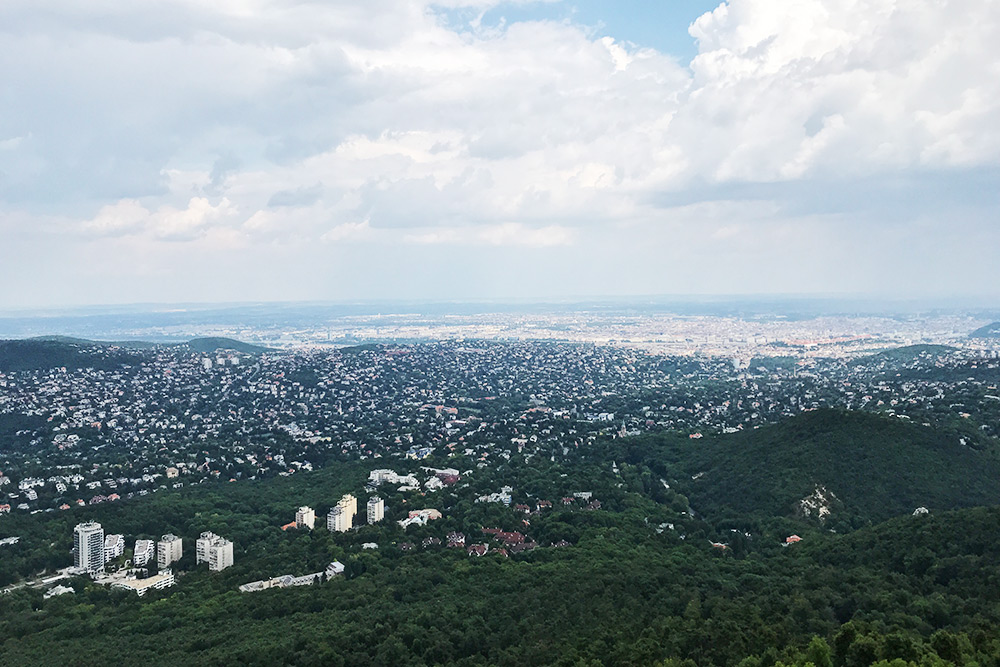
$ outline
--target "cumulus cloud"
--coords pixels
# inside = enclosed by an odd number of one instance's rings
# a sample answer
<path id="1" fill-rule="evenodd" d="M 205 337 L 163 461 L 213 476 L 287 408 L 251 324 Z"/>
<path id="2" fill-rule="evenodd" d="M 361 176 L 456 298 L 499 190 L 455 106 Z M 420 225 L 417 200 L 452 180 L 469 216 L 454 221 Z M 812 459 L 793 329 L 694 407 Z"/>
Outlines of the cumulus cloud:
<path id="1" fill-rule="evenodd" d="M 566 248 L 598 258 L 609 242 L 703 251 L 753 238 L 785 244 L 791 253 L 814 247 L 788 230 L 798 224 L 817 233 L 842 229 L 847 213 L 855 224 L 915 221 L 921 213 L 905 202 L 919 198 L 928 178 L 982 183 L 1000 164 L 1000 3 L 969 0 L 801 0 L 728 0 L 690 25 L 699 52 L 688 67 L 670 56 L 570 22 L 540 20 L 486 23 L 484 11 L 510 4 L 496 0 L 392 0 L 313 2 L 154 0 L 140 4 L 8 1 L 0 4 L 0 63 L 8 82 L 0 91 L 5 124 L 0 145 L 0 215 L 21 220 L 58 218 L 90 238 L 136 238 L 154 246 L 170 241 L 213 244 L 221 237 L 270 248 L 335 249 L 353 242 L 372 259 L 396 246 L 412 253 L 458 245 L 475 246 L 502 263 L 516 250 Z M 923 220 L 923 234 L 945 233 L 948 205 L 937 203 L 938 222 Z M 966 217 L 978 221 L 995 202 L 979 199 Z M 936 188 L 943 201 L 959 205 L 957 189 Z M 53 226 L 38 225 L 38 249 Z M 650 263 L 647 276 L 672 268 Z M 900 206 L 886 210 L 883 193 Z"/>
<path id="2" fill-rule="evenodd" d="M 166 241 L 191 241 L 201 236 L 215 223 L 229 219 L 237 212 L 234 206 L 224 197 L 214 206 L 207 198 L 195 197 L 190 200 L 186 207 L 180 209 L 165 205 L 152 212 L 135 200 L 124 200 L 102 207 L 95 217 L 85 222 L 82 227 L 87 233 L 99 236 L 117 236 L 139 234 Z"/>

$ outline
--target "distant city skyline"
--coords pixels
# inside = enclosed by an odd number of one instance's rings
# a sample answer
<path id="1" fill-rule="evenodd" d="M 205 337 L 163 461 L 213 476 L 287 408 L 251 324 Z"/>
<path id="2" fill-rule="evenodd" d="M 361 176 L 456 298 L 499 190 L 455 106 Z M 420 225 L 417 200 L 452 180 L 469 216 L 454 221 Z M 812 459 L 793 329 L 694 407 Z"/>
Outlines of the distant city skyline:
<path id="1" fill-rule="evenodd" d="M 0 61 L 7 76 L 0 92 L 0 312 L 89 305 L 293 302 L 563 300 L 640 295 L 827 295 L 1000 304 L 1000 41 L 1000 4 L 957 0 L 898 3 L 888 0 L 597 2 L 593 0 L 386 0 L 375 3 L 195 3 L 188 0 L 154 0 L 140 6 L 12 1 L 0 4 Z"/>

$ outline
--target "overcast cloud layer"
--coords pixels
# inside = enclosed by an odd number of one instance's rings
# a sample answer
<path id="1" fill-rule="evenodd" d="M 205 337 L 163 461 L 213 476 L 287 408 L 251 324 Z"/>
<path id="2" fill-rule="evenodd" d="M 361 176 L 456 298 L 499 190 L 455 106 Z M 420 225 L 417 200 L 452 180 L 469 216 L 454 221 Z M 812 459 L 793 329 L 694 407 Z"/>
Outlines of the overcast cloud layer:
<path id="1" fill-rule="evenodd" d="M 324 2 L 246 0 L 4 1 L 0 12 L 0 307 L 151 301 L 542 297 L 591 294 L 825 292 L 903 295 L 1000 294 L 1000 3 L 977 0 L 732 0 L 695 19 L 689 30 L 699 54 L 689 63 L 570 21 L 485 22 L 483 10 L 505 6 L 491 0 Z"/>

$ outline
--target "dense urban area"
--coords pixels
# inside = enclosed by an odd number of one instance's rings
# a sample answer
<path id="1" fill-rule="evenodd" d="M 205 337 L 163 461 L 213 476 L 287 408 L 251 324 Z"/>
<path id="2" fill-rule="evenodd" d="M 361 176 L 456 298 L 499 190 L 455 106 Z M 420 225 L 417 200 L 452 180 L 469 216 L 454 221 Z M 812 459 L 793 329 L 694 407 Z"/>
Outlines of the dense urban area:
<path id="1" fill-rule="evenodd" d="M 272 664 L 285 646 L 288 662 L 327 664 L 549 664 L 647 664 L 838 664 L 996 665 L 983 656 L 1000 656 L 999 607 L 952 613 L 964 593 L 946 589 L 980 576 L 978 561 L 934 577 L 934 543 L 907 550 L 897 584 L 913 608 L 898 618 L 886 615 L 887 579 L 864 594 L 860 578 L 835 584 L 833 552 L 850 561 L 874 539 L 903 544 L 921 524 L 980 536 L 1000 499 L 997 439 L 1000 434 L 1000 347 L 980 321 L 953 317 L 906 330 L 904 347 L 885 344 L 896 334 L 869 332 L 807 340 L 732 335 L 728 319 L 704 340 L 740 343 L 710 355 L 698 344 L 680 354 L 629 341 L 498 340 L 477 338 L 342 347 L 312 344 L 276 350 L 217 337 L 180 344 L 101 343 L 55 338 L 0 342 L 0 612 L 0 659 L 33 661 L 76 604 L 139 606 L 154 598 L 176 609 L 179 590 L 262 620 L 273 612 L 247 610 L 246 599 L 327 609 L 352 599 L 376 616 L 419 607 L 437 596 L 481 595 L 533 615 L 502 591 L 561 585 L 582 595 L 578 557 L 592 564 L 659 563 L 640 576 L 683 576 L 642 601 L 621 602 L 653 581 L 622 589 L 599 575 L 607 596 L 596 609 L 635 604 L 636 619 L 614 627 L 638 647 L 625 653 L 620 641 L 583 639 L 591 622 L 548 601 L 540 605 L 584 634 L 560 630 L 551 649 L 533 628 L 534 643 L 509 647 L 522 622 L 483 613 L 482 627 L 463 619 L 460 637 L 419 640 L 388 620 L 389 639 L 365 636 L 370 646 L 345 655 L 353 630 L 314 655 L 309 640 L 289 647 L 270 633 L 254 654 L 231 626 L 176 649 L 220 663 L 233 656 Z M 794 578 L 823 567 L 826 593 L 777 603 L 745 577 L 776 578 L 775 567 Z M 755 616 L 724 641 L 715 637 L 736 612 L 718 597 L 736 579 Z M 678 640 L 643 643 L 642 624 L 653 619 Z M 170 636 L 170 626 L 137 622 L 134 631 Z M 387 585 L 399 609 L 387 613 L 376 586 Z M 508 582 L 488 593 L 465 590 L 479 581 Z M 101 612 L 100 634 L 117 622 L 111 609 Z M 66 640 L 53 651 L 99 650 Z M 986 559 L 996 548 L 977 545 L 976 557 Z M 977 595 L 996 589 L 995 573 Z M 978 513 L 945 520 L 949 510 Z M 704 628 L 674 625 L 703 618 Z M 148 635 L 140 650 L 157 654 Z"/>

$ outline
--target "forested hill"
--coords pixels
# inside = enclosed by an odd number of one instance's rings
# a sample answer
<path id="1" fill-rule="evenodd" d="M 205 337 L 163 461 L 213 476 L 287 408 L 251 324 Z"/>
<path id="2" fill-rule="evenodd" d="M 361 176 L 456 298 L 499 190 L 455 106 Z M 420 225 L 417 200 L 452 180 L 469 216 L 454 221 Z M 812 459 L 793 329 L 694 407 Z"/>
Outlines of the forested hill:
<path id="1" fill-rule="evenodd" d="M 0 372 L 28 371 L 64 367 L 68 369 L 89 368 L 108 370 L 124 364 L 136 364 L 142 362 L 135 352 L 115 347 L 52 340 L 30 339 L 0 341 Z"/>
<path id="2" fill-rule="evenodd" d="M 921 345 L 913 345 L 890 349 L 857 359 L 852 362 L 855 366 L 882 362 L 893 364 L 909 363 L 921 358 L 931 358 L 957 351 L 957 348 L 945 345 L 934 345 L 925 344 Z"/>
<path id="3" fill-rule="evenodd" d="M 206 353 L 210 353 L 222 350 L 229 350 L 247 354 L 258 354 L 270 350 L 268 348 L 247 343 L 230 338 L 218 337 L 204 337 L 200 338 L 195 338 L 182 345 L 196 352 Z"/>
<path id="4" fill-rule="evenodd" d="M 971 434 L 961 434 L 868 413 L 820 410 L 803 414 L 773 426 L 726 435 L 710 436 L 695 440 L 675 436 L 637 438 L 626 445 L 630 459 L 643 461 L 675 483 L 675 489 L 686 494 L 695 510 L 711 517 L 730 515 L 791 516 L 812 513 L 817 519 L 819 505 L 829 508 L 828 526 L 843 530 L 913 512 L 915 508 L 947 509 L 1000 503 L 1000 464 L 993 446 Z M 800 502 L 809 497 L 805 508 Z"/>
<path id="5" fill-rule="evenodd" d="M 978 329 L 969 334 L 970 338 L 996 338 L 1000 337 L 1000 322 L 993 322 Z"/>
<path id="6" fill-rule="evenodd" d="M 32 371 L 63 367 L 68 369 L 89 368 L 108 370 L 123 364 L 141 364 L 140 351 L 158 347 L 158 344 L 144 341 L 125 341 L 107 342 L 65 337 L 40 337 L 21 340 L 0 340 L 0 372 Z M 259 354 L 269 349 L 228 338 L 210 337 L 193 339 L 184 343 L 162 344 L 166 348 L 186 349 L 194 352 L 208 354 L 223 350 L 249 354 Z"/>

